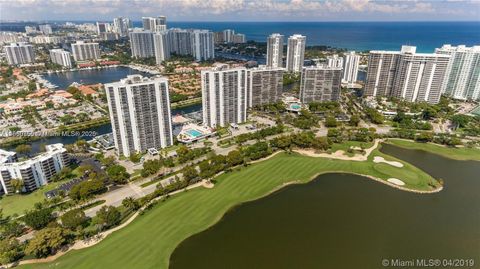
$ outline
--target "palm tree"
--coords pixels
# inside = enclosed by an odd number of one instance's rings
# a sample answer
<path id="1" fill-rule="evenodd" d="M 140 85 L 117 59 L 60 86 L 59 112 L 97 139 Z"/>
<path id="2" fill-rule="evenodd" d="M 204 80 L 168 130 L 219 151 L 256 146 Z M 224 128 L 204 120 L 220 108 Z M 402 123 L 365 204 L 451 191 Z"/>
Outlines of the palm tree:
<path id="1" fill-rule="evenodd" d="M 21 179 L 12 179 L 10 182 L 11 186 L 12 186 L 15 193 L 17 193 L 21 191 L 24 187 L 24 181 Z"/>

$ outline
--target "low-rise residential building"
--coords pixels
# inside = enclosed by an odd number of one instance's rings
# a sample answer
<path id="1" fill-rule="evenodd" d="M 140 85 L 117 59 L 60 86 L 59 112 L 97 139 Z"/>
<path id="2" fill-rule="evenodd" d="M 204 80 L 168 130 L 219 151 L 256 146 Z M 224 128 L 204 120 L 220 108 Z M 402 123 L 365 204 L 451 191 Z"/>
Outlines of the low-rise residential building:
<path id="1" fill-rule="evenodd" d="M 70 158 L 63 144 L 52 144 L 46 146 L 46 151 L 37 156 L 20 162 L 16 153 L 0 149 L 0 194 L 10 194 L 14 193 L 14 188 L 11 183 L 14 178 L 23 181 L 23 187 L 21 191 L 31 192 L 44 185 L 49 184 L 53 176 L 61 171 L 62 169 L 70 164 Z"/>

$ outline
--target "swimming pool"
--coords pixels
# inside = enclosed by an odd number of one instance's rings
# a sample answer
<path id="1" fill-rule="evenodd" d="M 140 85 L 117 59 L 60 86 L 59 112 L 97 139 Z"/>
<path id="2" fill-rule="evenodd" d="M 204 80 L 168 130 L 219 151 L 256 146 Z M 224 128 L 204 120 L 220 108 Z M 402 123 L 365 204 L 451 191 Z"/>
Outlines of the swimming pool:
<path id="1" fill-rule="evenodd" d="M 297 109 L 295 110 L 301 109 L 301 106 L 298 104 L 291 104 L 290 107 L 292 109 Z"/>
<path id="2" fill-rule="evenodd" d="M 191 129 L 184 131 L 191 136 L 195 138 L 196 138 L 203 135 L 202 133 L 194 129 Z"/>

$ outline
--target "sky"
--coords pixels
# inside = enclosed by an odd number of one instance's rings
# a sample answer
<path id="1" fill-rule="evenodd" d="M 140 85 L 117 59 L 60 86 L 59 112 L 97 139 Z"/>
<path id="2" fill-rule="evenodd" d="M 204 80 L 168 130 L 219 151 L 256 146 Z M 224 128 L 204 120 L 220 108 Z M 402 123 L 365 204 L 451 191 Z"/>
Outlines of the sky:
<path id="1" fill-rule="evenodd" d="M 143 16 L 150 16 L 165 15 L 169 21 L 480 21 L 480 0 L 0 0 L 0 20 L 4 21 L 17 20 L 39 21 L 48 20 L 65 20 L 74 21 L 79 20 L 108 21 L 117 16 L 129 17 L 134 20 L 138 20 Z"/>

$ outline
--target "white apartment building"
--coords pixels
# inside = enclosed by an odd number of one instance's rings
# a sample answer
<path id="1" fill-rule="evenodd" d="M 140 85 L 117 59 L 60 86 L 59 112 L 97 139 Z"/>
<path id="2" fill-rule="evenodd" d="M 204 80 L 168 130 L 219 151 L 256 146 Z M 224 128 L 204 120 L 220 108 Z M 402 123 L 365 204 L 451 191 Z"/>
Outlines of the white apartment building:
<path id="1" fill-rule="evenodd" d="M 128 18 L 118 17 L 113 19 L 113 31 L 118 34 L 122 37 L 126 37 L 128 34 L 128 29 L 131 28 L 129 24 L 130 24 L 130 20 Z"/>
<path id="2" fill-rule="evenodd" d="M 114 83 L 105 84 L 106 91 L 115 145 L 118 155 L 129 156 L 134 153 L 139 152 L 145 152 L 151 148 L 159 149 L 172 145 L 173 140 L 170 103 L 168 87 L 168 79 L 164 77 L 147 78 L 140 75 L 131 75 L 126 78 Z"/>
<path id="3" fill-rule="evenodd" d="M 153 35 L 154 47 L 154 52 L 156 60 L 156 64 L 159 65 L 164 61 L 170 58 L 170 50 L 168 38 L 168 33 L 165 31 L 161 32 L 158 32 Z"/>
<path id="4" fill-rule="evenodd" d="M 4 44 L 8 44 L 22 42 L 28 42 L 29 40 L 29 38 L 20 33 L 14 32 L 7 32 L 1 31 L 0 34 L 0 45 Z"/>
<path id="5" fill-rule="evenodd" d="M 142 17 L 142 21 L 143 27 L 144 30 L 148 30 L 154 32 L 164 31 L 167 30 L 166 20 L 166 16 L 159 16 L 157 17 Z"/>
<path id="6" fill-rule="evenodd" d="M 291 36 L 288 38 L 287 57 L 286 63 L 287 71 L 292 72 L 301 72 L 303 67 L 306 41 L 306 37 L 298 34 Z"/>
<path id="7" fill-rule="evenodd" d="M 284 40 L 284 36 L 280 34 L 276 33 L 274 33 L 269 36 L 267 40 L 267 56 L 266 65 L 273 68 L 279 68 L 283 67 L 283 54 Z"/>
<path id="8" fill-rule="evenodd" d="M 344 55 L 344 64 L 342 82 L 345 83 L 352 84 L 356 82 L 358 77 L 358 70 L 360 62 L 361 57 L 354 52 L 356 51 L 350 51 Z"/>
<path id="9" fill-rule="evenodd" d="M 313 102 L 338 101 L 340 97 L 342 73 L 342 68 L 336 67 L 330 67 L 323 65 L 314 66 L 304 67 L 301 74 L 300 97 L 300 101 L 305 104 Z"/>
<path id="10" fill-rule="evenodd" d="M 410 102 L 426 102 L 435 104 L 439 102 L 450 56 L 440 54 L 416 53 L 416 47 L 412 46 L 402 46 L 401 51 L 370 51 L 367 76 L 364 95 L 369 96 L 391 96 L 403 99 Z"/>
<path id="11" fill-rule="evenodd" d="M 153 32 L 145 30 L 136 30 L 129 33 L 132 57 L 139 58 L 145 58 L 154 57 L 155 55 L 153 36 Z"/>
<path id="12" fill-rule="evenodd" d="M 215 58 L 214 49 L 214 33 L 207 30 L 194 30 L 190 32 L 191 36 L 192 54 L 196 61 L 203 61 Z"/>
<path id="13" fill-rule="evenodd" d="M 247 97 L 248 107 L 253 107 L 262 105 L 275 103 L 280 101 L 283 90 L 283 75 L 286 69 L 282 68 L 276 68 L 264 66 L 260 66 L 257 68 L 247 69 Z"/>
<path id="14" fill-rule="evenodd" d="M 50 57 L 52 62 L 63 66 L 69 68 L 73 67 L 72 66 L 71 57 L 70 58 L 71 54 L 69 52 L 62 49 L 53 49 L 51 50 L 50 51 Z"/>
<path id="15" fill-rule="evenodd" d="M 17 65 L 31 63 L 35 62 L 35 55 L 34 51 L 33 46 L 27 43 L 21 42 L 17 43 L 12 43 L 9 45 L 4 46 L 4 48 L 7 58 L 7 62 L 11 65 Z"/>
<path id="16" fill-rule="evenodd" d="M 52 25 L 46 24 L 44 25 L 39 25 L 39 29 L 43 34 L 48 35 L 53 33 L 51 26 Z"/>
<path id="17" fill-rule="evenodd" d="M 480 46 L 467 47 L 464 45 L 455 46 L 445 45 L 435 50 L 437 54 L 451 55 L 449 62 L 445 78 L 442 89 L 442 92 L 456 99 L 467 100 L 469 99 L 474 100 L 480 100 Z"/>
<path id="18" fill-rule="evenodd" d="M 30 192 L 40 187 L 49 183 L 51 178 L 65 167 L 70 164 L 70 159 L 63 144 L 52 144 L 46 146 L 46 151 L 37 156 L 24 161 L 18 161 L 18 159 L 15 152 L 11 152 L 0 149 L 0 194 L 9 194 L 13 193 L 13 188 L 10 182 L 14 179 L 19 179 L 23 181 L 24 185 L 23 191 Z"/>
<path id="19" fill-rule="evenodd" d="M 30 42 L 36 44 L 58 44 L 63 42 L 64 41 L 63 37 L 57 36 L 50 36 L 42 35 L 38 35 L 29 38 Z"/>
<path id="20" fill-rule="evenodd" d="M 99 44 L 97 43 L 86 43 L 83 41 L 77 41 L 77 42 L 71 45 L 72 49 L 72 53 L 75 61 L 95 60 L 100 58 L 100 53 Z"/>
<path id="21" fill-rule="evenodd" d="M 327 61 L 326 63 L 328 67 L 339 68 L 343 68 L 343 64 L 344 62 L 342 57 L 339 57 L 336 53 L 335 55 L 329 56 L 327 57 Z"/>
<path id="22" fill-rule="evenodd" d="M 203 124 L 210 127 L 223 126 L 233 123 L 240 123 L 246 121 L 247 117 L 247 106 L 248 108 L 246 77 L 247 71 L 245 67 L 229 69 L 227 65 L 221 65 L 209 70 L 205 70 L 201 71 L 201 75 L 203 120 Z"/>

